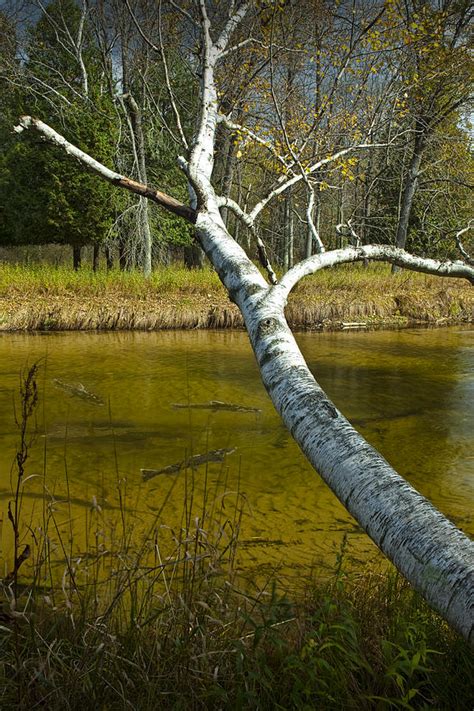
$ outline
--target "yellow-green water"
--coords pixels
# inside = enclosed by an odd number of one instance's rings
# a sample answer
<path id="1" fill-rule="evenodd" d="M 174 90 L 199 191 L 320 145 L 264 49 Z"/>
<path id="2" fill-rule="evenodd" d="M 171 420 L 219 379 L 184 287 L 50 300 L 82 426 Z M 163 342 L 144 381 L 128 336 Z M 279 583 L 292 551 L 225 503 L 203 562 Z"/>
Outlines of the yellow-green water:
<path id="1" fill-rule="evenodd" d="M 231 516 L 238 490 L 244 497 L 239 566 L 245 570 L 275 570 L 279 576 L 302 577 L 314 563 L 332 565 L 346 533 L 352 557 L 363 561 L 376 557 L 378 552 L 308 464 L 281 423 L 261 383 L 245 333 L 197 332 L 64 333 L 39 335 L 4 334 L 0 338 L 0 502 L 3 521 L 1 573 L 11 567 L 11 528 L 7 519 L 18 434 L 13 411 L 22 368 L 40 360 L 37 430 L 23 485 L 22 542 L 34 539 L 45 520 L 44 493 L 61 532 L 76 555 L 84 552 L 100 536 L 106 536 L 103 517 L 118 515 L 121 497 L 128 527 L 137 545 L 173 485 L 160 523 L 177 528 L 187 487 L 189 496 L 191 474 L 162 475 L 143 483 L 140 468 L 162 468 L 188 456 L 220 448 L 237 449 L 223 462 L 199 467 L 193 474 L 193 492 L 199 510 L 205 489 L 210 502 L 216 488 Z M 458 327 L 449 329 L 301 334 L 297 338 L 312 370 L 337 406 L 406 478 L 467 533 L 474 534 L 474 329 Z M 261 414 L 172 408 L 173 403 L 202 403 L 217 400 L 261 409 Z M 106 401 L 103 407 L 65 392 L 53 380 L 82 385 Z M 69 495 L 71 505 L 60 502 Z M 95 501 L 103 508 L 99 517 Z"/>

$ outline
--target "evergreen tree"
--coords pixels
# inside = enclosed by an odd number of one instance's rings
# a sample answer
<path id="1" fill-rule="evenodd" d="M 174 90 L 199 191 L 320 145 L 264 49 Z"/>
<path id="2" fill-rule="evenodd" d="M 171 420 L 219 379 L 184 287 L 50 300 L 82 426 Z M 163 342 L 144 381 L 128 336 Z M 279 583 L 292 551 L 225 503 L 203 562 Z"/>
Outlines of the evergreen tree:
<path id="1" fill-rule="evenodd" d="M 35 113 L 62 131 L 83 149 L 95 153 L 104 163 L 113 164 L 116 132 L 111 96 L 103 88 L 98 53 L 87 25 L 87 20 L 73 0 L 53 0 L 35 25 L 29 29 L 25 52 L 26 60 L 19 70 L 21 90 L 10 96 L 17 116 L 21 113 Z M 69 244 L 73 246 L 76 266 L 80 264 L 80 248 L 89 244 L 100 245 L 112 227 L 116 198 L 112 188 L 74 166 L 64 162 L 56 149 L 40 150 L 36 139 L 8 144 L 3 158 L 2 191 L 5 196 L 0 239 L 5 244 L 39 244 L 50 243 Z"/>

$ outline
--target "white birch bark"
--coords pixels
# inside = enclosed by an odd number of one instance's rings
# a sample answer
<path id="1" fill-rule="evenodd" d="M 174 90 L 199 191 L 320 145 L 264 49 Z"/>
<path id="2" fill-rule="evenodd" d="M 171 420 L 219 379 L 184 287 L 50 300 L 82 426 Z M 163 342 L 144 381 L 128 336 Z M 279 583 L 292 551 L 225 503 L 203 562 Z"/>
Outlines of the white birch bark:
<path id="1" fill-rule="evenodd" d="M 197 238 L 233 300 L 241 310 L 266 389 L 282 419 L 310 462 L 371 538 L 412 584 L 447 621 L 470 641 L 474 642 L 474 544 L 391 468 L 388 462 L 364 440 L 331 402 L 311 373 L 285 320 L 284 309 L 289 292 L 300 279 L 326 266 L 365 259 L 378 259 L 421 271 L 447 276 L 465 277 L 474 284 L 474 269 L 461 262 L 442 263 L 416 257 L 394 247 L 373 245 L 336 250 L 313 256 L 290 269 L 278 284 L 270 285 L 225 228 L 219 208 L 223 203 L 215 194 L 211 183 L 216 125 L 218 119 L 214 67 L 243 12 L 241 4 L 238 17 L 232 16 L 216 43 L 212 41 L 205 0 L 200 0 L 203 35 L 203 69 L 201 115 L 197 134 L 186 170 L 198 200 L 196 211 L 154 190 L 129 180 L 103 166 L 70 144 L 46 125 L 29 117 L 22 117 L 21 128 L 33 128 L 98 174 L 117 185 L 141 194 L 195 223 Z M 302 178 L 297 175 L 273 192 L 273 197 Z M 265 205 L 261 201 L 250 214 L 250 222 Z M 314 164 L 319 166 L 325 163 L 324 159 Z"/>
<path id="2" fill-rule="evenodd" d="M 286 425 L 308 459 L 343 504 L 382 551 L 432 606 L 440 612 L 451 625 L 473 643 L 474 639 L 474 544 L 398 474 L 383 457 L 364 440 L 330 401 L 309 370 L 286 322 L 283 311 L 289 289 L 297 281 L 298 265 L 287 273 L 280 284 L 270 287 L 262 284 L 252 265 L 220 225 L 216 212 L 200 213 L 197 224 L 202 245 L 234 300 L 241 309 L 266 389 Z M 317 255 L 321 261 L 337 263 L 367 258 L 382 258 L 382 249 L 372 246 Z M 390 261 L 392 257 L 407 264 L 397 249 L 392 256 L 388 247 L 383 259 Z M 418 265 L 427 271 L 430 265 Z M 470 279 L 474 282 L 474 273 L 471 269 Z M 454 263 L 453 272 L 457 272 L 458 266 Z"/>
<path id="3" fill-rule="evenodd" d="M 314 190 L 311 185 L 308 184 L 308 200 L 306 212 L 308 228 L 308 233 L 306 251 L 308 259 L 311 255 L 312 250 L 311 248 L 313 240 L 316 247 L 317 252 L 321 253 L 325 252 L 325 248 L 320 236 L 318 229 L 314 221 L 313 216 L 315 200 Z M 318 219 L 320 214 L 318 208 Z"/>

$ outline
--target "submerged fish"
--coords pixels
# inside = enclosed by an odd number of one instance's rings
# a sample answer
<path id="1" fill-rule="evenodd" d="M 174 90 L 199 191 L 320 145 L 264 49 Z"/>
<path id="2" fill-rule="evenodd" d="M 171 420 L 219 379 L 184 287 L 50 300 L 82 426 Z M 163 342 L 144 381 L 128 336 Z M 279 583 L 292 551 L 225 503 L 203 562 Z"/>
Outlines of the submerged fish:
<path id="1" fill-rule="evenodd" d="M 160 474 L 173 474 L 177 473 L 183 469 L 188 468 L 195 469 L 199 466 L 211 462 L 221 462 L 224 460 L 225 456 L 234 452 L 236 448 L 227 449 L 223 448 L 221 449 L 213 450 L 199 455 L 195 455 L 174 464 L 169 465 L 161 469 L 141 469 L 143 480 L 146 481 Z"/>
<path id="2" fill-rule="evenodd" d="M 176 409 L 202 409 L 216 411 L 245 412 L 259 413 L 262 411 L 258 408 L 245 406 L 214 400 L 207 403 L 185 404 L 181 404 L 175 403 L 171 406 Z"/>
<path id="3" fill-rule="evenodd" d="M 52 382 L 59 388 L 73 396 L 75 396 L 94 404 L 101 406 L 105 404 L 102 398 L 95 394 L 89 391 L 80 383 L 76 385 L 67 383 L 59 379 L 55 378 Z"/>

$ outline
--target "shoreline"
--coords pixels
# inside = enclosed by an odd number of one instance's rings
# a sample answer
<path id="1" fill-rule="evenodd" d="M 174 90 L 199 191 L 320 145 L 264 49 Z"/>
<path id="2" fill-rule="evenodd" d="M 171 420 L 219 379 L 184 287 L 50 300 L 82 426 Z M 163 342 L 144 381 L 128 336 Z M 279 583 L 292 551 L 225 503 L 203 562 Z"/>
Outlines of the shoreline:
<path id="1" fill-rule="evenodd" d="M 165 268 L 155 273 L 149 281 L 137 273 L 97 273 L 55 269 L 10 268 L 0 264 L 0 332 L 156 330 L 229 329 L 244 330 L 243 319 L 236 305 L 231 303 L 215 273 L 210 270 L 191 272 L 174 268 Z M 368 270 L 355 267 L 332 270 L 301 282 L 290 295 L 285 315 L 291 328 L 298 331 L 344 330 L 354 328 L 401 328 L 413 326 L 438 326 L 474 323 L 474 290 L 468 282 L 460 279 L 444 279 L 412 272 L 390 275 L 388 269 L 376 265 Z"/>
<path id="2" fill-rule="evenodd" d="M 192 303 L 178 303 L 171 298 L 139 300 L 125 299 L 113 304 L 105 304 L 99 300 L 75 297 L 66 299 L 44 298 L 13 300 L 0 296 L 0 333 L 51 331 L 131 331 L 188 330 L 245 330 L 242 317 L 237 307 L 229 302 L 207 304 L 205 300 L 197 299 Z M 425 326 L 436 327 L 474 323 L 474 304 L 447 298 L 442 301 L 424 298 L 422 309 L 418 304 L 408 303 L 404 308 L 395 302 L 392 306 L 372 300 L 368 303 L 361 301 L 355 308 L 353 304 L 308 304 L 297 297 L 290 300 L 286 310 L 287 321 L 291 329 L 297 331 L 322 331 L 394 329 Z"/>

